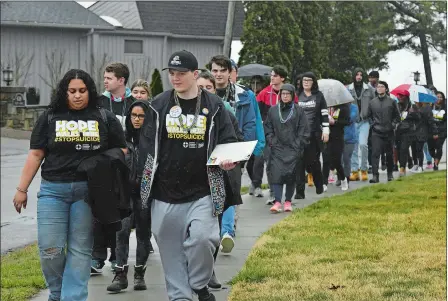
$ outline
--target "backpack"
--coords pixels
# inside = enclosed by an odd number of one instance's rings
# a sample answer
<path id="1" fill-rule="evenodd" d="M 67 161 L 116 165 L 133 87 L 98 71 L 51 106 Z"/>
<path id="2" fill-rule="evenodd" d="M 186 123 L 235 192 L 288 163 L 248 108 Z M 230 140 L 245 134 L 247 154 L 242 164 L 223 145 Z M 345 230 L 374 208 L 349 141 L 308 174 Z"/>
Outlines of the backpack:
<path id="1" fill-rule="evenodd" d="M 106 113 L 104 108 L 100 107 L 98 107 L 98 109 L 101 115 L 102 119 L 108 128 L 109 125 Z M 54 115 L 53 112 L 50 111 L 48 115 L 48 124 L 50 124 L 52 120 Z"/>

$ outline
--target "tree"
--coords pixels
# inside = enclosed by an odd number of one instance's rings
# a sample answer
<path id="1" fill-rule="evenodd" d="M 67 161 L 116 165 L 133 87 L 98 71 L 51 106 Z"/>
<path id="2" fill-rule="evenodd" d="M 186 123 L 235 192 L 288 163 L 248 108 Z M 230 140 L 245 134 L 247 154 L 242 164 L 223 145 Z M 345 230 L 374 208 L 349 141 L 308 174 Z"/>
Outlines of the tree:
<path id="1" fill-rule="evenodd" d="M 62 79 L 63 75 L 66 71 L 67 65 L 66 53 L 61 51 L 53 51 L 49 54 L 45 54 L 46 64 L 49 74 L 49 78 L 43 76 L 39 73 L 39 77 L 43 80 L 45 84 L 51 88 L 51 100 L 55 95 L 58 83 Z"/>
<path id="2" fill-rule="evenodd" d="M 299 24 L 295 19 L 290 9 L 286 3 L 282 1 L 274 2 L 245 2 L 246 16 L 244 23 L 244 31 L 241 40 L 244 45 L 240 53 L 239 65 L 244 65 L 252 63 L 258 63 L 273 66 L 279 64 L 284 65 L 288 70 L 292 70 L 295 58 L 301 58 L 303 55 L 303 43 L 300 37 L 300 28 Z"/>
<path id="3" fill-rule="evenodd" d="M 94 53 L 92 53 L 90 57 L 90 63 L 86 61 L 85 63 L 86 65 L 86 70 L 89 70 L 89 65 L 90 67 L 90 73 L 95 83 L 97 91 L 99 94 L 104 88 L 104 72 L 106 67 L 110 61 L 112 59 L 105 53 L 103 53 L 101 58 L 97 60 Z"/>
<path id="4" fill-rule="evenodd" d="M 6 69 L 8 65 L 12 68 L 13 72 L 13 81 L 14 85 L 19 86 L 24 86 L 29 76 L 32 63 L 34 59 L 34 53 L 28 56 L 23 51 L 19 51 L 16 47 L 14 50 L 13 57 L 10 56 L 12 51 L 11 47 L 8 53 L 8 57 L 7 62 L 1 62 L 1 70 Z"/>
<path id="5" fill-rule="evenodd" d="M 388 7 L 390 11 L 395 13 L 396 17 L 394 19 L 395 23 L 394 38 L 395 42 L 392 43 L 391 50 L 408 49 L 418 55 L 422 55 L 423 59 L 427 84 L 433 85 L 429 51 L 430 47 L 441 54 L 446 55 L 447 44 L 446 33 L 446 25 L 447 17 L 446 2 L 428 1 L 419 1 L 415 2 L 403 1 L 388 1 Z"/>
<path id="6" fill-rule="evenodd" d="M 141 79 L 148 80 L 150 75 L 151 67 L 151 61 L 149 57 L 145 57 L 145 58 L 132 59 L 131 64 L 131 69 L 134 74 L 132 75 L 136 77 L 136 79 Z"/>
<path id="7" fill-rule="evenodd" d="M 152 97 L 154 97 L 163 92 L 163 85 L 160 74 L 159 70 L 156 68 L 153 73 L 152 76 L 151 84 L 150 85 Z"/>

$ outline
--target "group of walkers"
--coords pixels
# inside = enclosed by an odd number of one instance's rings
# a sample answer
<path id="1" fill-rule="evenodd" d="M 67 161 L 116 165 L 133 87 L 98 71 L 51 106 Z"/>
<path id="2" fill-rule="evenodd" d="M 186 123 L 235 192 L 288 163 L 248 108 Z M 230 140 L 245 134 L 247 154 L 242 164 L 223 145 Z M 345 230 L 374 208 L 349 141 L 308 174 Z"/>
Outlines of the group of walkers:
<path id="1" fill-rule="evenodd" d="M 324 193 L 331 182 L 348 191 L 350 181 L 367 180 L 370 136 L 371 145 L 372 184 L 379 181 L 379 159 L 387 161 L 388 181 L 393 179 L 394 162 L 400 166 L 400 174 L 404 175 L 411 147 L 418 172 L 423 166 L 423 150 L 426 142 L 434 162 L 434 169 L 438 168 L 446 135 L 446 103 L 444 93 L 436 92 L 439 98 L 434 107 L 411 103 L 408 95 L 400 95 L 398 103 L 389 97 L 387 83 L 376 79 L 367 84 L 363 70 L 355 70 L 353 83 L 347 87 L 356 101 L 329 107 L 314 74 L 307 72 L 297 77 L 292 84 L 287 83 L 288 72 L 282 65 L 272 68 L 270 85 L 256 95 L 248 88 L 236 83 L 238 65 L 223 54 L 211 58 L 206 71 L 199 71 L 197 57 L 185 50 L 171 54 L 166 68 L 172 88 L 152 98 L 148 82 L 140 78 L 127 88 L 130 71 L 124 63 L 112 63 L 104 69 L 105 92 L 99 96 L 91 76 L 83 70 L 75 69 L 68 71 L 60 82 L 49 107 L 34 126 L 28 155 L 13 202 L 18 213 L 27 205 L 27 190 L 40 166 L 42 171 L 42 181 L 38 197 L 38 241 L 42 270 L 50 292 L 49 300 L 86 301 L 89 275 L 101 274 L 107 259 L 111 262 L 115 276 L 106 291 L 118 292 L 128 287 L 129 240 L 132 229 L 136 230 L 137 245 L 134 272 L 134 290 L 147 290 L 144 278 L 149 256 L 154 250 L 150 240 L 153 235 L 159 249 L 169 300 L 192 300 L 195 293 L 201 301 L 216 300 L 210 289 L 220 289 L 221 285 L 214 269 L 218 251 L 229 254 L 234 247 L 238 205 L 242 204 L 241 191 L 241 177 L 245 168 L 251 180 L 250 194 L 262 198 L 262 181 L 265 169 L 269 185 L 271 212 L 292 211 L 292 197 L 304 200 L 306 184 L 315 186 L 317 195 Z M 218 166 L 206 166 L 207 161 L 217 144 L 258 140 L 248 162 L 233 162 L 226 160 Z"/>

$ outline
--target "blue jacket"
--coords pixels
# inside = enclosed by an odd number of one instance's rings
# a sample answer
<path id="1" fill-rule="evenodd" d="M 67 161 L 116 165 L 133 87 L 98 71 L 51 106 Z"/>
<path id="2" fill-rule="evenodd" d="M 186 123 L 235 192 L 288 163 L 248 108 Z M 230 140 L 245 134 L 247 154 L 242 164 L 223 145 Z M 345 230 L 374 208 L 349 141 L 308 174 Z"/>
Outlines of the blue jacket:
<path id="1" fill-rule="evenodd" d="M 255 109 L 256 119 L 256 138 L 258 141 L 255 147 L 253 154 L 255 156 L 261 156 L 266 143 L 265 138 L 264 127 L 261 115 L 257 100 L 255 94 L 250 90 L 246 91 L 248 92 L 252 100 Z"/>
<path id="2" fill-rule="evenodd" d="M 235 97 L 236 115 L 238 121 L 239 127 L 242 132 L 244 136 L 244 141 L 252 141 L 257 140 L 256 125 L 256 110 L 254 106 L 254 101 L 256 104 L 255 96 L 238 84 L 234 84 Z"/>
<path id="3" fill-rule="evenodd" d="M 344 140 L 346 144 L 354 144 L 358 143 L 358 135 L 357 131 L 356 122 L 358 122 L 359 118 L 359 113 L 357 105 L 356 105 L 352 103 L 350 106 L 350 124 L 344 127 Z"/>

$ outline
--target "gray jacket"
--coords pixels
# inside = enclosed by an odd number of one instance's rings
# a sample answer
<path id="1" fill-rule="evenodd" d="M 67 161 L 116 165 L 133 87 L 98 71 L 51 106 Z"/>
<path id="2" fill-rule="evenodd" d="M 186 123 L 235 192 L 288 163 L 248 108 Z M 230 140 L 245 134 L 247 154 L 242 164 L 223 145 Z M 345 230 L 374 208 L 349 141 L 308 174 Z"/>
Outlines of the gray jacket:
<path id="1" fill-rule="evenodd" d="M 358 97 L 355 90 L 354 83 L 353 83 L 348 86 L 349 90 L 354 99 L 356 104 L 360 102 L 361 104 L 361 108 L 358 107 L 360 114 L 359 113 L 360 119 L 360 121 L 366 120 L 368 115 L 368 108 L 370 101 L 376 97 L 375 92 L 375 90 L 368 85 L 364 83 L 360 97 Z"/>

